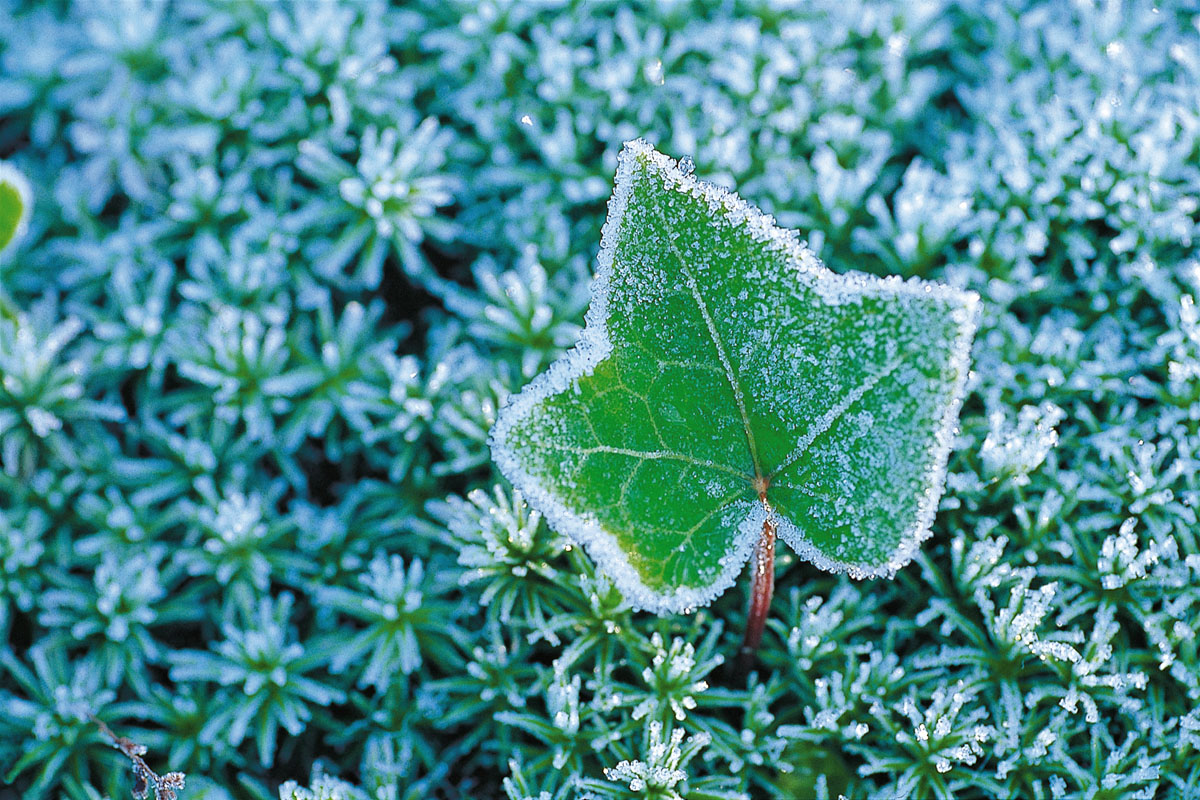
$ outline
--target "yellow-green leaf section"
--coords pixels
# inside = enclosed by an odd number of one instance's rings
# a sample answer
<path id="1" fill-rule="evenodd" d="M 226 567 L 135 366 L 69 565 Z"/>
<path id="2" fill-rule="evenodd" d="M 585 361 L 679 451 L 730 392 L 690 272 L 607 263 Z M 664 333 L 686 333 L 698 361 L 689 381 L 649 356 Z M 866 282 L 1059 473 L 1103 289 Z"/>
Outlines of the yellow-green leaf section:
<path id="1" fill-rule="evenodd" d="M 0 162 L 0 255 L 21 234 L 27 222 L 30 193 L 27 181 L 17 170 L 4 162 Z"/>

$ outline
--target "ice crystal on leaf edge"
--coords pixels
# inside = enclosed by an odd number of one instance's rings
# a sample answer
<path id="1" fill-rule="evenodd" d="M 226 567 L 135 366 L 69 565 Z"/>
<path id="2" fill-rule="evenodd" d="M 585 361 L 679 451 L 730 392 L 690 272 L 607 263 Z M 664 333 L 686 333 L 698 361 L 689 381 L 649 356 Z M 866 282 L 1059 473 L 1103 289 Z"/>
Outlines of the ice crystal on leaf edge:
<path id="1" fill-rule="evenodd" d="M 712 214 L 721 216 L 767 247 L 784 253 L 800 280 L 832 306 L 864 297 L 922 296 L 946 301 L 953 311 L 957 334 L 950 345 L 948 368 L 954 375 L 946 404 L 933 438 L 932 452 L 915 518 L 884 564 L 862 564 L 833 559 L 813 545 L 798 526 L 771 510 L 779 536 L 802 558 L 829 572 L 846 572 L 851 578 L 891 577 L 912 559 L 921 543 L 931 535 L 931 527 L 945 483 L 946 468 L 967 379 L 970 349 L 979 318 L 979 296 L 973 292 L 915 278 L 881 277 L 855 272 L 840 274 L 828 270 L 795 232 L 778 227 L 774 220 L 733 192 L 699 179 L 641 138 L 627 141 L 618 158 L 614 191 L 609 201 L 584 328 L 576 344 L 503 405 L 488 439 L 497 468 L 556 529 L 578 542 L 636 608 L 657 613 L 689 613 L 711 602 L 733 584 L 762 532 L 768 510 L 757 502 L 725 507 L 746 513 L 721 564 L 721 570 L 706 586 L 678 586 L 661 592 L 645 583 L 614 536 L 592 516 L 576 512 L 555 495 L 554 490 L 529 472 L 509 442 L 513 429 L 542 402 L 571 388 L 580 379 L 590 375 L 613 351 L 608 329 L 610 290 L 614 273 L 614 258 L 632 188 L 634 167 L 640 163 L 663 179 L 667 189 L 702 199 Z"/>

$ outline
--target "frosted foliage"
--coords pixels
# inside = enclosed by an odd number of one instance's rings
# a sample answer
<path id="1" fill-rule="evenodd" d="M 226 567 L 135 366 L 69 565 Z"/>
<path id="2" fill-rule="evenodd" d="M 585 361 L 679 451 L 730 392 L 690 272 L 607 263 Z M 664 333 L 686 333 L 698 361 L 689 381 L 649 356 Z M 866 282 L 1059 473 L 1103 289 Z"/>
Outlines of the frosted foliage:
<path id="1" fill-rule="evenodd" d="M 1161 337 L 1161 343 L 1170 347 L 1171 359 L 1168 363 L 1169 384 L 1174 394 L 1185 398 L 1200 378 L 1200 315 L 1197 311 L 1193 296 L 1184 294 L 1177 305 L 1177 327 Z"/>
<path id="2" fill-rule="evenodd" d="M 627 784 L 631 792 L 639 796 L 663 798 L 663 800 L 682 800 L 683 796 L 676 788 L 688 778 L 683 768 L 692 757 L 711 741 L 707 733 L 699 733 L 685 739 L 686 734 L 683 728 L 675 728 L 665 738 L 663 726 L 657 722 L 651 722 L 648 726 L 644 760 L 623 760 L 614 767 L 605 769 L 605 776 L 611 781 Z"/>
<path id="3" fill-rule="evenodd" d="M 977 724 L 987 715 L 981 708 L 964 713 L 964 707 L 973 700 L 976 692 L 960 682 L 950 688 L 938 688 L 932 694 L 929 706 L 922 712 L 910 697 L 901 702 L 899 709 L 911 726 L 911 732 L 902 729 L 896 733 L 896 740 L 903 744 L 912 744 L 924 751 L 938 773 L 948 773 L 955 765 L 972 766 L 985 754 L 984 745 L 994 737 L 995 731 L 990 725 Z"/>
<path id="4" fill-rule="evenodd" d="M 1185 746 L 1190 746 L 1200 752 L 1200 708 L 1198 708 L 1181 718 L 1180 723 L 1180 743 Z"/>
<path id="5" fill-rule="evenodd" d="M 658 611 L 682 611 L 707 603 L 731 583 L 768 520 L 800 555 L 826 569 L 861 577 L 894 574 L 929 534 L 966 376 L 968 351 L 976 322 L 975 295 L 922 281 L 831 273 L 792 233 L 726 190 L 697 180 L 641 140 L 628 142 L 621 155 L 585 329 L 576 347 L 507 403 L 491 435 L 496 464 L 553 526 L 580 541 L 635 605 Z"/>
<path id="6" fill-rule="evenodd" d="M 1064 640 L 1078 640 L 1070 633 L 1059 631 L 1045 633 L 1042 629 L 1042 623 L 1054 608 L 1054 603 L 1059 587 L 1055 581 L 1034 589 L 1030 586 L 1031 574 L 1025 571 L 1010 589 L 1007 606 L 997 610 L 991 599 L 982 589 L 976 591 L 976 600 L 984 613 L 993 637 L 1006 645 L 1022 648 L 1044 660 L 1050 659 L 1072 663 L 1080 661 L 1080 654 Z"/>
<path id="7" fill-rule="evenodd" d="M 361 209 L 370 217 L 380 235 L 389 236 L 399 231 L 408 239 L 421 239 L 421 230 L 415 219 L 431 216 L 437 207 L 451 201 L 445 178 L 412 177 L 437 133 L 436 120 L 426 119 L 402 146 L 399 132 L 393 128 L 379 132 L 373 128 L 368 128 L 361 143 L 362 153 L 357 165 L 359 175 L 345 178 L 339 183 L 339 194 L 348 204 Z"/>
<path id="8" fill-rule="evenodd" d="M 154 769 L 188 773 L 183 800 L 287 795 L 538 800 L 957 798 L 1200 800 L 1200 32 L 1197 0 L 574 2 L 333 0 L 319 3 L 129 0 L 44 3 L 0 0 L 0 797 L 129 798 L 138 778 L 87 715 L 142 744 Z M 979 293 L 980 317 L 957 419 L 939 428 L 930 395 L 890 414 L 955 320 L 923 312 L 966 291 L 908 297 L 903 281 L 835 276 L 850 270 L 937 282 Z M 779 542 L 775 588 L 753 671 L 732 664 L 747 624 L 745 556 L 769 519 L 827 566 L 901 564 L 937 506 L 931 537 L 894 580 L 859 581 L 818 568 Z M 921 430 L 953 437 L 944 492 L 933 469 L 919 504 Z M 532 448 L 530 435 L 560 443 L 689 455 L 708 464 Z M 683 272 L 685 264 L 702 297 L 755 434 L 754 455 L 726 367 Z M 804 444 L 792 473 L 766 486 L 769 512 L 746 476 L 773 468 Z M 712 738 L 687 765 L 667 763 L 676 729 Z M 741 584 L 693 614 L 662 618 L 632 608 L 696 608 L 734 579 Z M 503 475 L 487 443 L 499 409 L 516 394 L 501 419 Z M 863 486 L 876 486 L 914 525 L 898 524 Z M 518 392 L 583 340 L 533 395 Z M 916 455 L 891 470 L 885 446 Z M 16 197 L 22 231 L 5 245 Z M 601 438 L 582 441 L 582 407 Z"/>
<path id="9" fill-rule="evenodd" d="M 950 241 L 968 227 L 973 215 L 969 184 L 959 176 L 948 178 L 938 173 L 918 157 L 908 167 L 890 208 L 882 196 L 875 194 L 866 199 L 866 207 L 879 223 L 878 229 L 856 228 L 852 236 L 862 249 L 876 253 L 892 270 L 901 271 L 926 263 Z"/>
<path id="10" fill-rule="evenodd" d="M 701 677 L 723 662 L 723 657 L 719 654 L 710 658 L 698 660 L 695 647 L 681 638 L 673 638 L 668 647 L 660 634 L 654 633 L 649 641 L 654 653 L 651 664 L 642 670 L 641 677 L 648 690 L 644 699 L 634 707 L 630 716 L 637 721 L 647 717 L 661 721 L 672 719 L 677 722 L 683 722 L 689 712 L 697 707 L 696 697 L 708 688 L 708 682 Z"/>
<path id="11" fill-rule="evenodd" d="M 1106 537 L 1101 547 L 1100 555 L 1097 561 L 1097 570 L 1100 574 L 1102 586 L 1108 590 L 1118 589 L 1135 580 L 1145 577 L 1149 568 L 1158 562 L 1161 554 L 1158 542 L 1152 541 L 1144 548 L 1139 547 L 1138 537 L 1135 533 L 1136 520 L 1131 518 L 1122 523 L 1119 532 L 1115 535 Z"/>
<path id="12" fill-rule="evenodd" d="M 971 212 L 971 203 L 965 193 L 966 183 L 959 181 L 951 182 L 939 175 L 919 158 L 914 160 L 905 173 L 902 186 L 895 196 L 895 221 L 906 237 L 896 245 L 902 253 L 911 257 L 911 252 L 916 246 L 919 235 L 926 235 L 937 240 L 944 240 L 949 232 L 966 220 Z"/>
<path id="13" fill-rule="evenodd" d="M 329 776 L 316 775 L 309 787 L 302 787 L 295 781 L 284 782 L 279 789 L 279 800 L 365 800 L 366 795 L 351 784 Z"/>
<path id="14" fill-rule="evenodd" d="M 980 454 L 986 474 L 993 477 L 1009 476 L 1017 486 L 1029 484 L 1028 474 L 1042 464 L 1048 454 L 1058 442 L 1058 435 L 1054 428 L 1066 417 L 1063 410 L 1049 402 L 1036 406 L 1023 406 L 1019 412 L 1015 424 L 1009 423 L 1002 412 L 993 412 L 989 417 L 990 430 L 980 449 Z"/>

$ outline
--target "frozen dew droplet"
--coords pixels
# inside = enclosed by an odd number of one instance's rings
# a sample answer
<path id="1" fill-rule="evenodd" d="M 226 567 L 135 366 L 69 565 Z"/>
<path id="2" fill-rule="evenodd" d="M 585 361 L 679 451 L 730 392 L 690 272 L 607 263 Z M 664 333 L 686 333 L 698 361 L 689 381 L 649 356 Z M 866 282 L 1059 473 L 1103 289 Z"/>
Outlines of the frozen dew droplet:
<path id="1" fill-rule="evenodd" d="M 664 84 L 665 78 L 663 63 L 660 59 L 653 59 L 644 65 L 644 76 L 650 83 L 660 86 Z"/>
<path id="2" fill-rule="evenodd" d="M 693 159 L 689 156 L 684 155 L 679 161 L 678 168 L 685 175 L 691 175 L 695 169 L 695 164 Z"/>

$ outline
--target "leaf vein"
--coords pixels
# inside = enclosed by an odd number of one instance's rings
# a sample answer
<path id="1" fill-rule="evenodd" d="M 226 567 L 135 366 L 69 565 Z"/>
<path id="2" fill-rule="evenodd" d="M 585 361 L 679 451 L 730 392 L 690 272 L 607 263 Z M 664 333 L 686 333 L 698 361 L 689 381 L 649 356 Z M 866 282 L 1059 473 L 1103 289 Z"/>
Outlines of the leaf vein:
<path id="1" fill-rule="evenodd" d="M 666 216 L 660 208 L 652 206 L 662 224 L 666 237 L 667 245 L 678 262 L 683 275 L 704 322 L 734 396 L 743 424 L 756 477 L 761 472 L 754 435 L 747 414 L 743 390 L 733 369 L 716 326 L 695 278 L 682 254 L 676 245 L 672 236 L 672 227 Z"/>
<path id="2" fill-rule="evenodd" d="M 578 447 L 562 444 L 550 444 L 549 446 L 563 451 L 585 456 L 600 454 L 608 454 L 621 455 L 644 460 L 672 460 L 697 466 L 722 471 L 749 480 L 753 478 L 751 474 L 728 465 L 668 450 L 644 451 L 626 448 L 613 447 L 600 444 L 594 447 Z"/>
<path id="3" fill-rule="evenodd" d="M 897 356 L 876 373 L 867 376 L 862 383 L 850 392 L 846 396 L 817 419 L 801 438 L 794 449 L 772 472 L 769 478 L 773 478 L 794 463 L 804 454 L 817 438 L 827 431 L 869 392 L 885 378 L 892 374 L 903 360 Z"/>
<path id="4" fill-rule="evenodd" d="M 693 555 L 697 555 L 693 543 L 694 535 L 708 522 L 716 515 L 724 510 L 735 501 L 742 497 L 743 493 L 739 491 L 731 494 L 721 499 L 716 506 L 707 513 L 690 528 L 682 532 L 684 536 L 680 543 L 668 559 L 677 562 L 684 549 L 692 549 Z"/>

